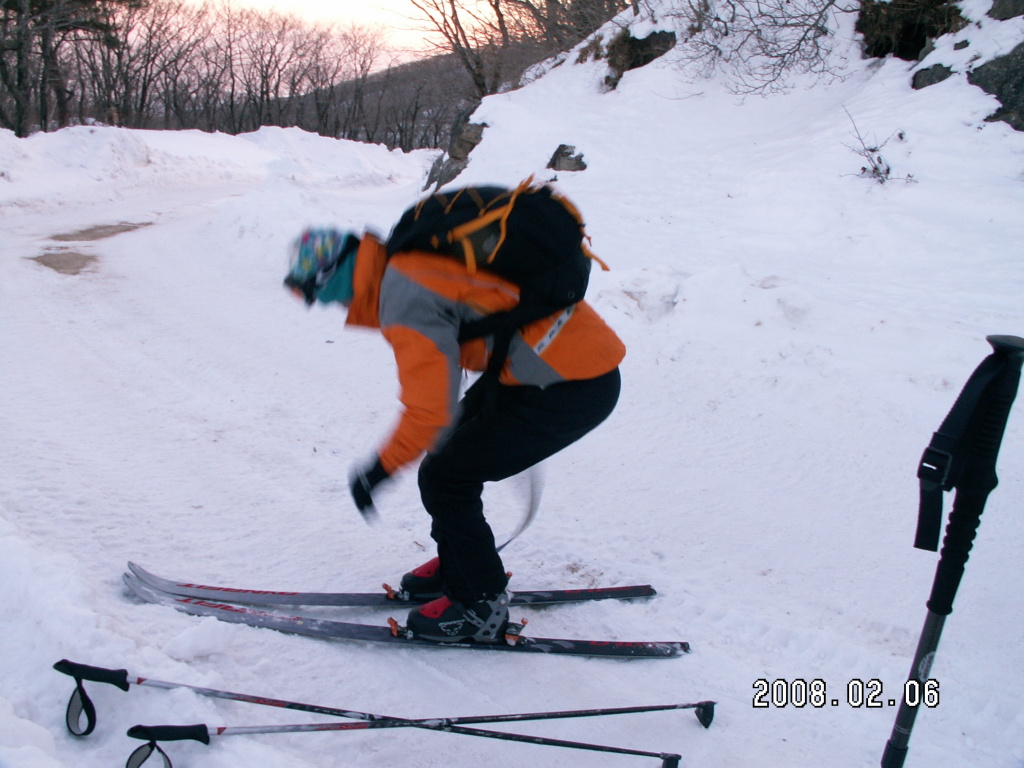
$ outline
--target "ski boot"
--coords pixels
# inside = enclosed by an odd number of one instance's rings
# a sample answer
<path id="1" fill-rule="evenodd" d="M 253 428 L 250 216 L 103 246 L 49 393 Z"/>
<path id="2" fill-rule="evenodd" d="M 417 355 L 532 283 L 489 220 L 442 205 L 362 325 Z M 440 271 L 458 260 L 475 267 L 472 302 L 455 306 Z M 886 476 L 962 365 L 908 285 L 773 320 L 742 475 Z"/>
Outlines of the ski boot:
<path id="1" fill-rule="evenodd" d="M 414 600 L 422 600 L 427 601 L 436 599 L 444 594 L 444 583 L 440 573 L 439 557 L 436 557 L 404 574 L 401 580 L 399 589 L 395 590 L 385 583 L 384 587 L 391 599 Z"/>
<path id="2" fill-rule="evenodd" d="M 509 592 L 503 591 L 495 597 L 465 604 L 444 596 L 411 611 L 408 617 L 406 629 L 415 638 L 444 643 L 471 642 L 486 643 L 504 642 L 509 625 Z"/>

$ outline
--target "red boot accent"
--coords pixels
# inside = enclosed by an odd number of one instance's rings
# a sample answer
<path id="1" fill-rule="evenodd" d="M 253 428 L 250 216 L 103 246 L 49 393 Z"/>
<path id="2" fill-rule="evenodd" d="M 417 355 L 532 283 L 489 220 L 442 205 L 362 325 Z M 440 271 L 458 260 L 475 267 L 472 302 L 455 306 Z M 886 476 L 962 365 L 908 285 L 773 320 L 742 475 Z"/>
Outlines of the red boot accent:
<path id="1" fill-rule="evenodd" d="M 421 578 L 432 578 L 439 572 L 439 557 L 435 557 L 427 562 L 415 568 L 410 572 L 415 576 Z"/>
<path id="2" fill-rule="evenodd" d="M 418 609 L 418 612 L 429 618 L 436 619 L 440 617 L 452 604 L 451 600 L 447 596 L 443 596 L 425 604 Z"/>

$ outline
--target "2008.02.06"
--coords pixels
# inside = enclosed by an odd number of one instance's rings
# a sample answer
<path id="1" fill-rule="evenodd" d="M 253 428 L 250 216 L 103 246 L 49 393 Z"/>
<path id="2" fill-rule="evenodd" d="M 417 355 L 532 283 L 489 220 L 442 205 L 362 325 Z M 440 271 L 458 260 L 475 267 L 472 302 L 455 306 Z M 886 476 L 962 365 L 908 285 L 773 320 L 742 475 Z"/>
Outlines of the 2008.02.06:
<path id="1" fill-rule="evenodd" d="M 819 678 L 808 680 L 799 678 L 769 680 L 762 678 L 753 683 L 754 694 L 752 703 L 754 708 L 783 708 L 789 706 L 796 708 L 810 707 L 814 708 L 835 707 L 845 705 L 854 708 L 878 708 L 899 706 L 904 703 L 912 707 L 923 706 L 933 708 L 939 706 L 939 680 L 929 679 L 921 681 L 912 679 L 903 684 L 902 698 L 885 697 L 883 682 L 878 679 L 863 680 L 855 678 L 846 683 L 844 698 L 829 695 L 827 683 Z"/>

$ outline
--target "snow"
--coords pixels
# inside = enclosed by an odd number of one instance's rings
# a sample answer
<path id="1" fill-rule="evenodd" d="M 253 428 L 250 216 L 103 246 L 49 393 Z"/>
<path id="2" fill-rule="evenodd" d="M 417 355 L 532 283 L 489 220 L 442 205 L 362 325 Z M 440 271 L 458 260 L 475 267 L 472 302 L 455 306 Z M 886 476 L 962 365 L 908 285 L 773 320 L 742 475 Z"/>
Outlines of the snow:
<path id="1" fill-rule="evenodd" d="M 50 669 L 61 657 L 163 680 L 405 717 L 434 717 L 717 700 L 717 718 L 706 732 L 687 711 L 518 725 L 507 730 L 683 755 L 687 767 L 878 765 L 919 634 L 937 557 L 913 549 L 919 456 L 971 372 L 989 351 L 988 334 L 1024 335 L 1024 135 L 984 119 L 998 103 L 958 75 L 920 92 L 910 89 L 913 64 L 863 61 L 849 51 L 846 78 L 833 84 L 740 101 L 718 81 L 691 81 L 667 60 L 627 73 L 616 91 L 602 92 L 602 62 L 556 66 L 526 88 L 487 99 L 474 118 L 489 125 L 461 182 L 513 183 L 543 169 L 558 143 L 574 145 L 590 167 L 559 175 L 558 185 L 584 211 L 595 250 L 613 269 L 593 277 L 589 298 L 627 343 L 622 400 L 608 423 L 546 464 L 546 494 L 537 522 L 504 552 L 516 587 L 653 583 L 660 594 L 650 601 L 523 610 L 535 635 L 690 641 L 694 653 L 671 661 L 628 662 L 395 649 L 312 640 L 192 617 L 129 599 L 119 580 L 128 559 L 168 577 L 258 589 L 371 590 L 431 556 L 428 526 L 409 471 L 381 496 L 382 524 L 366 528 L 346 494 L 347 468 L 370 454 L 392 425 L 396 387 L 389 349 L 375 334 L 345 331 L 338 309 L 305 309 L 281 288 L 290 241 L 308 224 L 386 230 L 420 193 L 432 153 L 407 154 L 270 127 L 241 137 L 80 127 L 20 140 L 0 132 L 0 344 L 0 554 L 5 620 L 0 642 L 0 767 L 118 766 L 137 744 L 124 733 L 133 724 L 259 725 L 324 719 L 172 691 L 91 685 L 100 723 L 88 740 L 68 736 L 62 721 L 72 681 Z M 1024 427 L 1019 404 L 1010 417 L 993 492 L 933 669 L 942 703 L 918 716 L 906 765 L 979 765 L 1014 768 L 1024 765 L 1024 601 L 1019 590 Z M 409 730 L 235 737 L 167 745 L 176 768 L 496 765 L 623 766 L 655 761 Z M 754 708 L 757 680 L 824 680 L 839 706 Z M 986 56 L 1006 48 L 1021 23 L 985 21 L 957 34 Z M 499 538 L 518 524 L 521 483 L 488 490 L 489 510 Z M 854 125 L 868 141 L 882 144 L 894 178 L 883 186 L 860 176 Z M 847 702 L 847 684 L 881 680 L 886 706 L 871 710 Z M 922 65 L 966 63 L 945 39 Z M 382 621 L 380 613 L 340 608 L 329 615 Z"/>

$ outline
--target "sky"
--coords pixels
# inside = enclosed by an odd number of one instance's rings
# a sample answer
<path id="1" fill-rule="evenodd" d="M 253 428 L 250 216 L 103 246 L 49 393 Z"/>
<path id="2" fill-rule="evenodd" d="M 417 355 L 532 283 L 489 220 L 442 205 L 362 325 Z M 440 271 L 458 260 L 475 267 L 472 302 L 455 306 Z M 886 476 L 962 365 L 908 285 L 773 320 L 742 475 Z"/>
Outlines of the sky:
<path id="1" fill-rule="evenodd" d="M 385 232 L 421 192 L 436 152 L 401 152 L 270 126 L 245 135 L 82 126 L 21 138 L 0 130 L 0 372 L 0 768 L 111 768 L 140 744 L 125 734 L 135 724 L 273 725 L 327 719 L 176 691 L 88 686 L 98 714 L 96 731 L 78 740 L 63 725 L 73 681 L 51 669 L 62 658 L 164 681 L 403 717 L 428 718 L 717 701 L 715 722 L 705 731 L 687 711 L 506 726 L 515 732 L 683 755 L 685 768 L 862 768 L 879 764 L 923 623 L 937 555 L 913 549 L 920 456 L 996 334 L 1024 336 L 1024 133 L 985 119 L 999 103 L 967 81 L 965 69 L 1024 39 L 1024 19 L 995 23 L 978 0 L 966 0 L 973 24 L 941 39 L 923 62 L 863 60 L 850 40 L 845 78 L 827 85 L 800 78 L 791 92 L 739 101 L 719 80 L 693 80 L 664 58 L 626 74 L 613 92 L 606 89 L 607 61 L 570 55 L 524 88 L 485 98 L 472 120 L 488 125 L 458 184 L 550 179 L 549 160 L 560 143 L 574 146 L 588 168 L 558 173 L 557 188 L 578 206 L 607 272 L 595 269 L 586 299 L 626 343 L 622 395 L 607 422 L 545 463 L 545 489 L 536 520 L 502 554 L 514 590 L 652 584 L 659 594 L 649 600 L 516 610 L 533 636 L 621 640 L 686 640 L 693 653 L 667 660 L 611 661 L 327 642 L 185 615 L 126 595 L 121 576 L 130 560 L 167 579 L 259 590 L 372 591 L 434 555 L 412 467 L 378 491 L 379 525 L 366 526 L 347 496 L 348 467 L 365 462 L 390 432 L 399 408 L 393 354 L 379 333 L 347 329 L 338 306 L 307 308 L 282 288 L 291 243 L 307 225 Z M 992 492 L 931 671 L 942 701 L 918 713 L 906 766 L 1024 766 L 1024 569 L 1024 394 L 1011 409 Z M 230 737 L 164 744 L 177 768 L 365 768 L 506 766 L 655 768 L 657 761 L 437 733 L 373 731 Z M 512 481 L 488 486 L 484 504 L 498 539 L 516 529 L 526 498 Z M 885 185 L 861 173 L 850 117 L 893 169 Z M 298 613 L 380 625 L 402 611 L 303 608 Z M 956 74 L 922 91 L 910 87 L 914 71 L 940 63 Z M 828 688 L 822 704 L 786 705 L 811 680 Z"/>
<path id="2" fill-rule="evenodd" d="M 260 9 L 273 9 L 283 13 L 293 14 L 312 20 L 346 23 L 356 23 L 383 27 L 396 47 L 418 48 L 422 35 L 412 29 L 415 25 L 407 17 L 415 14 L 415 9 L 408 0 L 232 0 L 239 6 Z"/>

